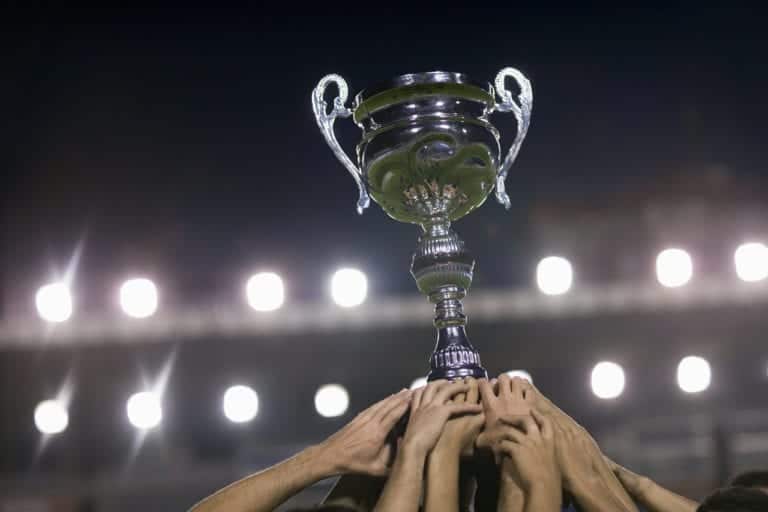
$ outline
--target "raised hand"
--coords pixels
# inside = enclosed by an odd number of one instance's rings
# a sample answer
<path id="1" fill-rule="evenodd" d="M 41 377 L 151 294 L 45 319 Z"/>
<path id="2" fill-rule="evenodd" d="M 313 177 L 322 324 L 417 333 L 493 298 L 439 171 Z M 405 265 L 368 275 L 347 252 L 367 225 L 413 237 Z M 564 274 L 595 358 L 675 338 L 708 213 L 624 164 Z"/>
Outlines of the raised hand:
<path id="1" fill-rule="evenodd" d="M 434 450 L 451 454 L 469 456 L 474 452 L 474 443 L 485 421 L 484 413 L 465 415 L 450 419 L 445 426 Z M 457 393 L 451 401 L 455 404 L 479 404 L 479 387 L 477 379 L 467 378 L 463 382 L 469 386 L 467 393 Z"/>
<path id="2" fill-rule="evenodd" d="M 554 428 L 551 420 L 533 410 L 531 416 L 522 416 L 515 422 L 515 426 L 507 426 L 504 433 L 506 437 L 498 443 L 500 451 L 511 460 L 511 464 L 503 464 L 504 469 L 511 472 L 511 476 L 526 494 L 526 501 L 534 499 L 538 502 L 542 510 L 554 510 L 559 508 L 562 500 L 561 491 L 561 477 L 556 458 Z M 531 510 L 540 510 L 535 507 Z"/>
<path id="3" fill-rule="evenodd" d="M 389 435 L 395 425 L 408 409 L 412 392 L 403 388 L 399 393 L 391 395 L 358 414 L 351 422 L 323 442 L 319 447 L 321 451 L 332 463 L 335 474 L 356 473 L 382 477 L 387 474 L 392 448 L 388 440 Z"/>
<path id="4" fill-rule="evenodd" d="M 493 449 L 497 465 L 501 460 L 501 454 L 499 450 L 498 443 L 504 436 L 508 425 L 513 424 L 524 418 L 529 417 L 532 409 L 532 395 L 528 392 L 530 388 L 528 381 L 518 378 L 510 378 L 507 374 L 502 374 L 495 383 L 484 380 L 479 380 L 479 388 L 482 399 L 485 421 L 484 431 L 477 437 L 476 444 L 477 448 Z"/>
<path id="5" fill-rule="evenodd" d="M 408 446 L 420 453 L 427 454 L 432 450 L 438 441 L 449 418 L 456 415 L 481 413 L 483 409 L 481 405 L 477 403 L 451 401 L 455 396 L 470 391 L 470 384 L 461 381 L 451 382 L 442 380 L 430 382 L 427 386 L 414 391 L 411 403 L 410 417 L 403 440 L 403 445 Z"/>

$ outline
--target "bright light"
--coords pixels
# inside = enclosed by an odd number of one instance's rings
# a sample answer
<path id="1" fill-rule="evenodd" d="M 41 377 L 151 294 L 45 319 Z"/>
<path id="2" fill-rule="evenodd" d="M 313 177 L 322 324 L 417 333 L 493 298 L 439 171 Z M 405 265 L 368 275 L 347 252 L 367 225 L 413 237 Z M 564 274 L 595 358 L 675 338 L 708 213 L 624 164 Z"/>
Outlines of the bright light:
<path id="1" fill-rule="evenodd" d="M 544 258 L 537 264 L 536 275 L 537 284 L 541 292 L 547 295 L 560 295 L 568 292 L 572 285 L 573 279 L 573 270 L 571 264 L 567 259 L 556 256 L 550 256 Z"/>
<path id="2" fill-rule="evenodd" d="M 123 310 L 127 315 L 135 318 L 146 318 L 152 315 L 156 312 L 158 305 L 158 295 L 156 286 L 151 280 L 144 278 L 127 279 L 121 286 L 119 292 L 120 303 Z"/>
<path id="3" fill-rule="evenodd" d="M 533 383 L 532 377 L 528 371 L 522 370 L 512 370 L 505 373 L 511 378 L 521 378 L 528 381 L 528 382 Z"/>
<path id="4" fill-rule="evenodd" d="M 693 274 L 693 265 L 691 257 L 687 252 L 681 249 L 673 248 L 662 250 L 658 255 L 656 261 L 656 272 L 659 283 L 666 287 L 679 287 L 684 285 L 689 282 Z"/>
<path id="5" fill-rule="evenodd" d="M 364 273 L 356 269 L 348 268 L 344 268 L 335 272 L 331 281 L 331 292 L 333 299 L 339 306 L 346 307 L 353 307 L 359 305 L 365 300 L 367 293 L 367 280 Z"/>
<path id="6" fill-rule="evenodd" d="M 687 393 L 696 393 L 704 391 L 709 387 L 711 380 L 711 368 L 707 360 L 701 357 L 695 356 L 687 356 L 680 361 L 677 370 L 677 381 L 680 389 Z"/>
<path id="7" fill-rule="evenodd" d="M 349 396 L 347 390 L 342 386 L 338 384 L 328 384 L 319 388 L 316 393 L 314 401 L 317 412 L 324 417 L 335 417 L 343 415 L 347 410 L 349 403 Z"/>
<path id="8" fill-rule="evenodd" d="M 242 423 L 251 421 L 258 413 L 259 403 L 257 394 L 252 388 L 241 385 L 236 385 L 227 389 L 223 398 L 223 410 L 226 417 L 231 421 L 235 423 Z"/>
<path id="9" fill-rule="evenodd" d="M 625 375 L 621 366 L 612 362 L 604 361 L 598 363 L 593 369 L 591 375 L 591 385 L 593 393 L 598 397 L 602 399 L 614 399 L 621 395 L 625 386 Z"/>
<path id="10" fill-rule="evenodd" d="M 284 287 L 283 282 L 279 275 L 271 272 L 262 272 L 256 274 L 249 278 L 246 285 L 246 296 L 249 304 L 255 311 L 266 312 L 273 311 L 281 307 L 284 301 Z"/>
<path id="11" fill-rule="evenodd" d="M 734 254 L 734 260 L 737 274 L 740 279 L 747 282 L 753 282 L 762 280 L 768 277 L 768 247 L 761 243 L 745 243 L 738 247 Z"/>
<path id="12" fill-rule="evenodd" d="M 63 322 L 69 319 L 73 311 L 73 304 L 71 295 L 68 286 L 61 282 L 48 284 L 43 286 L 37 291 L 35 299 L 36 307 L 41 318 L 49 322 Z"/>
<path id="13" fill-rule="evenodd" d="M 130 422 L 133 426 L 139 429 L 151 429 L 159 425 L 162 419 L 162 409 L 159 398 L 155 393 L 146 391 L 137 393 L 131 396 L 128 401 L 126 407 L 127 415 Z"/>
<path id="14" fill-rule="evenodd" d="M 37 405 L 34 412 L 34 419 L 37 429 L 44 434 L 57 434 L 62 432 L 68 427 L 68 412 L 65 406 L 60 402 L 56 400 L 45 400 Z"/>
<path id="15" fill-rule="evenodd" d="M 412 390 L 423 387 L 427 385 L 427 378 L 425 377 L 420 377 L 416 379 L 411 383 L 410 388 Z"/>

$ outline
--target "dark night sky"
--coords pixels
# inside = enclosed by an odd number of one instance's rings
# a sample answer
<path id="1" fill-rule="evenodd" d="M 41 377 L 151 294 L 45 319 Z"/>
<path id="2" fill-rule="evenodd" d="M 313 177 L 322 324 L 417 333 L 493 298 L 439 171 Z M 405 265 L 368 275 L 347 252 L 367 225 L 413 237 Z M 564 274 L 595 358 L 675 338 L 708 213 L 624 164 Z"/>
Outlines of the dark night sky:
<path id="1" fill-rule="evenodd" d="M 325 144 L 312 119 L 309 96 L 318 79 L 330 71 L 344 75 L 353 91 L 402 73 L 440 69 L 461 71 L 489 81 L 502 66 L 517 66 L 532 79 L 535 99 L 532 128 L 508 184 L 517 207 L 509 214 L 492 202 L 459 224 L 460 231 L 478 256 L 481 270 L 506 266 L 503 285 L 528 279 L 531 258 L 524 245 L 527 208 L 534 201 L 585 197 L 597 190 L 609 193 L 649 179 L 663 183 L 676 169 L 710 163 L 726 165 L 736 176 L 764 179 L 768 73 L 762 12 L 744 8 L 721 10 L 682 7 L 639 10 L 613 8 L 485 10 L 404 10 L 390 14 L 329 16 L 299 16 L 303 8 L 293 3 L 284 9 L 211 10 L 25 11 L 10 16 L 2 102 L 8 132 L 3 137 L 7 185 L 3 187 L 2 267 L 6 315 L 29 308 L 35 288 L 66 264 L 79 238 L 86 240 L 76 284 L 81 308 L 99 309 L 120 278 L 138 270 L 157 278 L 169 303 L 225 302 L 235 300 L 244 275 L 265 265 L 285 273 L 292 297 L 311 298 L 320 295 L 329 271 L 342 262 L 360 265 L 370 272 L 374 294 L 416 293 L 406 268 L 418 231 L 387 219 L 375 204 L 362 218 L 354 214 L 355 186 Z M 350 152 L 357 138 L 356 127 L 348 126 L 340 133 Z M 496 122 L 509 141 L 515 127 L 511 117 Z"/>

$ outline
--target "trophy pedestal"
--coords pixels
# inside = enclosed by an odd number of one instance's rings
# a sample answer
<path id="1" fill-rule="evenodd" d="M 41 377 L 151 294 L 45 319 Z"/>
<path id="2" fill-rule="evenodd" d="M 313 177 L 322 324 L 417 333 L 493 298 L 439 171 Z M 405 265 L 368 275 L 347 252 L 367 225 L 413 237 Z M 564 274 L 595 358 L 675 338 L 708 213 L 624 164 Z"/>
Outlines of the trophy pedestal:
<path id="1" fill-rule="evenodd" d="M 450 227 L 450 222 L 444 218 L 439 218 L 428 224 L 423 225 L 424 233 L 420 238 L 418 247 L 412 259 L 411 271 L 419 289 L 435 306 L 434 324 L 437 330 L 437 340 L 434 351 L 430 357 L 430 371 L 427 378 L 430 381 L 442 379 L 453 380 L 466 377 L 479 378 L 487 378 L 487 371 L 482 367 L 478 351 L 473 347 L 466 334 L 466 317 L 463 312 L 462 300 L 471 285 L 475 260 L 465 249 L 464 242 Z"/>

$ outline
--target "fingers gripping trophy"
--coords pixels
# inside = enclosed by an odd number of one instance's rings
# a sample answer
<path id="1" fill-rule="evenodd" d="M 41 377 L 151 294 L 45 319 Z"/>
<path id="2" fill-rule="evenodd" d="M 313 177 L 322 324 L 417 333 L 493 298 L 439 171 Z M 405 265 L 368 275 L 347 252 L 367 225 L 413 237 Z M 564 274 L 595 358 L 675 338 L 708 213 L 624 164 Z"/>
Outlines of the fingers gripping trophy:
<path id="1" fill-rule="evenodd" d="M 527 133 L 532 107 L 531 84 L 521 72 L 513 68 L 504 68 L 497 74 L 494 84 L 475 82 L 462 73 L 432 72 L 403 75 L 379 86 L 363 90 L 357 94 L 351 109 L 346 106 L 349 92 L 346 80 L 333 73 L 322 78 L 312 93 L 312 106 L 320 130 L 333 152 L 355 180 L 359 190 L 357 210 L 360 215 L 374 199 L 390 217 L 398 221 L 420 225 L 423 231 L 412 258 L 411 271 L 418 288 L 435 306 L 434 324 L 437 330 L 437 342 L 430 359 L 429 380 L 487 377 L 478 353 L 467 337 L 462 302 L 472 282 L 475 261 L 450 224 L 482 205 L 494 188 L 497 200 L 508 209 L 511 203 L 505 191 L 505 179 Z M 362 129 L 362 138 L 357 147 L 357 163 L 353 162 L 341 147 L 334 134 L 334 123 L 338 117 L 351 118 Z M 517 121 L 517 133 L 509 150 L 502 159 L 498 131 L 489 120 L 489 115 L 496 112 L 511 112 Z M 333 84 L 339 91 L 330 108 L 325 100 L 326 89 Z M 516 82 L 519 93 L 515 96 L 507 86 L 508 78 Z"/>

